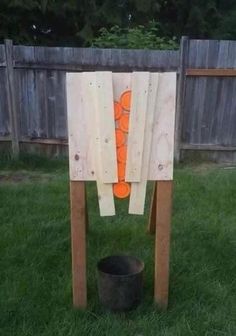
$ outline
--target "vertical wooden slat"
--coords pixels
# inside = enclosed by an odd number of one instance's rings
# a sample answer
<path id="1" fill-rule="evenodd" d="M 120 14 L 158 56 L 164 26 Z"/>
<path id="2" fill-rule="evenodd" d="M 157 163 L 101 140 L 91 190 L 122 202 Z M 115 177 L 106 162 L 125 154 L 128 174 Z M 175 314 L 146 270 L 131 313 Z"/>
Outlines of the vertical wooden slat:
<path id="1" fill-rule="evenodd" d="M 79 308 L 86 308 L 87 304 L 87 295 L 86 272 L 86 207 L 85 182 L 77 181 L 71 181 L 70 184 L 71 215 L 71 227 L 72 261 L 72 273 L 73 295 L 73 303 L 74 307 Z"/>
<path id="2" fill-rule="evenodd" d="M 7 89 L 7 96 L 9 113 L 9 117 L 11 129 L 12 147 L 12 152 L 14 157 L 18 157 L 19 153 L 19 140 L 18 121 L 17 110 L 15 98 L 14 76 L 13 57 L 13 44 L 11 40 L 6 39 L 4 42 L 5 42 L 6 67 Z"/>
<path id="3" fill-rule="evenodd" d="M 173 178 L 174 145 L 174 136 L 176 100 L 176 73 L 169 72 L 160 74 L 159 77 L 156 109 L 154 117 L 153 131 L 149 167 L 148 180 L 172 180 Z"/>
<path id="4" fill-rule="evenodd" d="M 125 180 L 128 182 L 139 182 L 141 179 L 141 173 L 143 154 L 145 131 L 146 116 L 148 104 L 148 93 L 150 78 L 150 74 L 147 72 L 134 72 L 132 75 L 132 82 L 131 86 L 132 90 L 131 101 L 131 105 L 129 125 L 128 143 L 127 154 L 126 171 Z"/>
<path id="5" fill-rule="evenodd" d="M 185 75 L 185 71 L 188 59 L 188 46 L 189 40 L 187 36 L 183 36 L 181 39 L 180 48 L 180 56 L 179 73 L 178 80 L 176 105 L 175 126 L 175 146 L 174 155 L 176 162 L 179 162 L 180 158 L 180 146 L 181 140 L 182 126 L 183 114 L 184 98 L 185 94 L 184 91 Z"/>
<path id="6" fill-rule="evenodd" d="M 154 295 L 154 299 L 160 309 L 166 309 L 168 305 L 169 278 L 169 257 L 170 241 L 171 221 L 172 199 L 172 195 L 173 181 L 158 181 L 157 186 L 156 209 L 156 228 L 155 251 L 155 272 Z"/>
<path id="7" fill-rule="evenodd" d="M 115 208 L 112 185 L 111 183 L 104 183 L 102 171 L 103 167 L 102 163 L 101 146 L 101 128 L 100 127 L 101 123 L 100 114 L 98 109 L 97 98 L 98 98 L 96 84 L 96 73 L 83 73 L 83 84 L 84 92 L 83 90 L 84 102 L 86 105 L 84 111 L 87 111 L 87 124 L 89 125 L 90 141 L 92 141 L 93 146 L 93 150 L 95 161 L 95 170 L 97 186 L 99 207 L 101 216 L 110 216 L 115 215 Z M 109 113 L 113 111 L 113 105 L 111 110 L 107 110 L 106 113 Z M 105 128 L 105 124 L 101 126 Z M 88 138 L 86 142 L 89 142 Z M 112 155 L 115 155 L 114 151 Z M 117 168 L 115 165 L 115 171 Z"/>
<path id="8" fill-rule="evenodd" d="M 150 155 L 151 151 L 153 129 L 154 115 L 157 110 L 156 104 L 158 104 L 157 100 L 157 96 L 159 77 L 159 73 L 150 73 L 148 93 L 148 101 L 147 108 L 145 125 L 144 126 L 145 130 L 144 135 L 143 154 L 141 172 L 141 178 L 139 183 L 133 182 L 131 186 L 131 191 L 129 205 L 129 213 L 132 214 L 140 214 L 140 215 L 144 213 L 144 209 L 146 193 L 146 188 L 149 170 Z"/>
<path id="9" fill-rule="evenodd" d="M 94 88 L 96 92 L 96 96 L 95 109 L 94 114 L 90 117 L 96 118 L 96 128 L 98 131 L 99 153 L 101 161 L 101 175 L 100 177 L 103 183 L 113 183 L 118 181 L 117 176 L 117 165 L 116 150 L 115 129 L 115 125 L 113 109 L 113 96 L 112 77 L 112 73 L 107 71 L 108 72 L 96 72 L 96 82 Z"/>

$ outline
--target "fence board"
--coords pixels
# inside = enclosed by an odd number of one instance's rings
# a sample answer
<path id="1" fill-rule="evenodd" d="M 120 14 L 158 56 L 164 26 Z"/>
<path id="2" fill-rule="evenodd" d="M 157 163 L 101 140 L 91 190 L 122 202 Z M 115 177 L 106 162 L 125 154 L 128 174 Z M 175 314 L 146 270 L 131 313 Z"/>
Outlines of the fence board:
<path id="1" fill-rule="evenodd" d="M 17 112 L 19 117 L 19 126 L 21 139 L 39 138 L 52 139 L 67 139 L 66 101 L 65 88 L 65 71 L 108 70 L 120 72 L 143 71 L 177 71 L 179 67 L 179 51 L 137 50 L 117 49 L 79 48 L 13 46 L 13 53 L 14 78 L 16 89 L 15 95 Z M 182 130 L 181 139 L 182 147 L 189 145 L 202 146 L 203 151 L 206 145 L 219 146 L 228 146 L 233 149 L 236 144 L 236 99 L 235 95 L 236 85 L 236 77 L 203 77 L 185 77 L 185 89 L 183 93 L 183 106 L 181 113 Z M 199 69 L 236 69 L 236 41 L 202 40 L 189 40 L 188 47 L 185 51 L 186 68 Z M 5 53 L 4 46 L 0 44 L 0 137 L 9 137 L 10 133 L 9 120 L 9 112 L 6 94 L 6 86 Z"/>
<path id="2" fill-rule="evenodd" d="M 235 88 L 236 78 L 224 76 L 220 77 L 186 77 L 186 93 L 184 107 L 184 119 L 182 131 L 182 140 L 184 144 L 201 145 L 212 145 L 235 146 L 236 130 L 230 125 L 236 120 L 235 97 Z M 235 55 L 236 51 L 236 41 L 198 40 L 191 40 L 189 44 L 188 68 L 197 69 L 199 68 L 204 69 L 215 68 L 234 69 L 236 65 Z"/>
<path id="3" fill-rule="evenodd" d="M 4 68 L 0 68 L 0 136 L 5 136 L 9 135 L 10 131 L 9 126 L 9 120 L 8 107 L 7 100 L 6 81 L 6 71 Z M 0 64 L 5 64 L 5 49 L 3 45 L 0 45 Z"/>
<path id="4" fill-rule="evenodd" d="M 72 70 L 77 66 L 79 70 L 83 70 L 108 68 L 121 71 L 133 69 L 140 70 L 149 70 L 154 69 L 165 70 L 177 70 L 179 61 L 178 59 L 179 55 L 178 51 L 139 50 L 117 49 L 80 48 L 67 48 L 45 47 L 14 46 L 15 63 L 16 67 L 26 67 L 32 65 L 51 67 L 56 65 L 59 70 L 61 66 L 66 65 L 71 66 Z"/>

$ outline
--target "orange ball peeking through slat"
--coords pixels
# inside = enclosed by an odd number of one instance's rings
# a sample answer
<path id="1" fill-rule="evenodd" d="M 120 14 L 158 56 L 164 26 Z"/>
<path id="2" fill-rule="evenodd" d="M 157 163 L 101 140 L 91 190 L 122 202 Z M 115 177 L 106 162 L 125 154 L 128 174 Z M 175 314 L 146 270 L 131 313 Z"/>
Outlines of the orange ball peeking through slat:
<path id="1" fill-rule="evenodd" d="M 113 194 L 118 198 L 122 199 L 128 197 L 131 191 L 131 187 L 130 183 L 125 182 L 125 172 L 127 152 L 127 144 L 126 146 L 127 135 L 129 128 L 129 113 L 131 101 L 131 91 L 127 90 L 122 94 L 120 98 L 120 102 L 114 101 L 114 116 L 116 123 L 117 127 L 115 131 L 116 139 L 117 161 L 117 165 L 118 183 L 113 184 Z"/>
<path id="2" fill-rule="evenodd" d="M 126 165 L 123 163 L 118 163 L 118 180 L 120 181 L 124 181 L 125 179 L 125 169 Z"/>
<path id="3" fill-rule="evenodd" d="M 124 145 L 120 147 L 119 147 L 117 151 L 117 156 L 118 162 L 122 163 L 126 163 L 127 151 L 127 147 L 128 146 Z"/>
<path id="4" fill-rule="evenodd" d="M 119 122 L 119 128 L 123 131 L 127 133 L 128 133 L 129 127 L 129 114 L 124 114 L 120 117 Z"/>
<path id="5" fill-rule="evenodd" d="M 122 147 L 120 146 L 124 145 L 126 139 L 125 138 L 125 134 L 121 131 L 123 130 L 117 129 L 115 130 L 116 142 L 116 147 Z"/>
<path id="6" fill-rule="evenodd" d="M 127 111 L 131 110 L 130 109 L 131 103 L 131 92 L 132 91 L 128 90 L 124 92 L 123 92 L 120 98 L 120 103 L 123 109 Z"/>
<path id="7" fill-rule="evenodd" d="M 116 101 L 114 103 L 114 112 L 115 120 L 117 120 L 121 117 L 122 113 L 122 107 L 120 103 Z"/>

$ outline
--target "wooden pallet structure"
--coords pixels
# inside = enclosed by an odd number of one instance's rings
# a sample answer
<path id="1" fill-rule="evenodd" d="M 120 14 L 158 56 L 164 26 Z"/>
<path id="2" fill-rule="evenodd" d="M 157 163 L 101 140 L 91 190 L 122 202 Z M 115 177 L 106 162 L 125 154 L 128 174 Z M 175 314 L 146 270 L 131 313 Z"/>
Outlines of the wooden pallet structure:
<path id="1" fill-rule="evenodd" d="M 101 216 L 110 216 L 115 215 L 114 195 L 121 198 L 129 197 L 129 214 L 143 214 L 144 210 L 147 180 L 155 181 L 148 228 L 150 233 L 156 233 L 155 250 L 155 265 L 154 298 L 159 307 L 165 309 L 168 303 L 169 271 L 169 254 L 173 177 L 174 133 L 176 94 L 176 72 L 162 73 L 139 72 L 125 73 L 115 73 L 107 71 L 100 72 L 67 73 L 67 102 L 68 124 L 70 181 L 71 218 L 72 260 L 73 294 L 73 305 L 78 308 L 85 308 L 87 304 L 86 259 L 86 228 L 88 224 L 85 184 L 86 181 L 96 181 L 97 186 L 99 207 Z"/>

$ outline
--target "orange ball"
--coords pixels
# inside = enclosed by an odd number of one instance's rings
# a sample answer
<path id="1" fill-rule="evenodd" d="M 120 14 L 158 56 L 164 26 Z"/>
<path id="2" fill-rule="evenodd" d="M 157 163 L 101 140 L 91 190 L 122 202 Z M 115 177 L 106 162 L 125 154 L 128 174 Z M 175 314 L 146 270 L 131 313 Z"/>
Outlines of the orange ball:
<path id="1" fill-rule="evenodd" d="M 127 153 L 127 147 L 128 146 L 124 145 L 120 147 L 119 147 L 117 151 L 117 156 L 118 162 L 123 163 L 127 162 L 126 161 Z"/>
<path id="2" fill-rule="evenodd" d="M 124 145 L 125 141 L 125 136 L 123 132 L 121 131 L 123 130 L 117 129 L 115 130 L 116 142 L 116 147 L 120 147 L 120 146 Z"/>
<path id="3" fill-rule="evenodd" d="M 131 188 L 130 189 L 130 184 L 126 182 L 122 182 L 124 181 L 120 182 L 119 182 L 113 185 L 113 191 L 114 195 L 118 198 L 125 198 L 129 196 Z"/>
<path id="4" fill-rule="evenodd" d="M 131 90 L 126 90 L 128 91 L 123 92 L 120 98 L 120 103 L 123 109 L 126 109 L 124 110 L 128 111 L 130 110 L 131 102 Z"/>
<path id="5" fill-rule="evenodd" d="M 125 171 L 126 165 L 123 163 L 118 163 L 118 181 L 124 181 L 125 179 Z"/>
<path id="6" fill-rule="evenodd" d="M 119 128 L 123 131 L 127 133 L 129 129 L 129 114 L 124 114 L 120 117 L 119 124 Z"/>
<path id="7" fill-rule="evenodd" d="M 116 101 L 114 103 L 114 112 L 115 120 L 117 120 L 121 117 L 122 113 L 122 107 L 120 103 Z"/>

